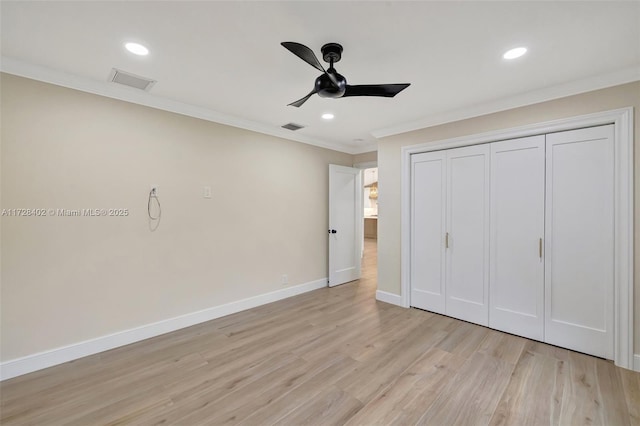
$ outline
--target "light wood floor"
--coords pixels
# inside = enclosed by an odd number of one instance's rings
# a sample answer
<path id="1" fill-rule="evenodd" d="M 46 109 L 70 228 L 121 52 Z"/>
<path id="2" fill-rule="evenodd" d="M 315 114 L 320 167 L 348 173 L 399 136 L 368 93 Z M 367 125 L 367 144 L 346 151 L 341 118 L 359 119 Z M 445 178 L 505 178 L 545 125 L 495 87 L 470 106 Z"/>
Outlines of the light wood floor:
<path id="1" fill-rule="evenodd" d="M 376 277 L 375 241 L 367 241 L 363 279 L 332 289 L 322 289 L 107 352 L 6 381 L 1 384 L 1 423 L 8 425 L 93 425 L 116 424 L 210 425 L 227 424 L 258 425 L 370 425 L 374 424 L 491 425 L 599 424 L 606 425 L 640 425 L 640 374 L 617 368 L 610 362 L 415 309 L 405 309 L 375 301 Z"/>

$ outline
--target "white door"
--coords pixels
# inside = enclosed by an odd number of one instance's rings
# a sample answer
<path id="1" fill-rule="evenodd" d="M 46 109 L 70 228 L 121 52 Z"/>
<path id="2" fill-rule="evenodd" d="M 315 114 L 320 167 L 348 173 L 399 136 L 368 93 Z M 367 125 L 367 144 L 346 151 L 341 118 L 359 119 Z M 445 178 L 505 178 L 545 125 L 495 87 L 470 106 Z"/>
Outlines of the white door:
<path id="1" fill-rule="evenodd" d="M 488 325 L 489 252 L 489 176 L 490 146 L 486 144 L 448 150 L 446 154 L 447 158 L 447 193 L 446 197 L 447 211 L 447 219 L 445 241 L 446 247 L 446 314 L 457 318 L 483 325 Z"/>
<path id="2" fill-rule="evenodd" d="M 410 274 L 411 290 L 410 305 L 416 307 L 445 315 L 445 234 L 446 190 L 446 151 L 436 151 L 427 153 L 412 155 L 411 160 L 412 165 L 411 174 L 412 189 L 411 200 L 411 259 Z"/>
<path id="3" fill-rule="evenodd" d="M 360 243 L 362 238 L 362 228 L 361 223 L 363 215 L 361 174 L 359 169 L 335 165 L 329 165 L 329 228 L 328 232 L 329 242 L 329 286 L 333 286 L 359 279 L 361 275 Z"/>
<path id="4" fill-rule="evenodd" d="M 549 134 L 546 139 L 546 210 L 545 299 L 545 342 L 557 345 L 609 359 L 613 358 L 613 325 L 614 241 L 614 164 L 613 125 Z"/>
<path id="5" fill-rule="evenodd" d="M 544 268 L 543 255 L 545 179 L 545 135 L 491 143 L 491 200 L 490 213 L 491 217 L 490 260 L 490 303 L 489 326 L 496 329 L 538 340 L 544 340 Z"/>

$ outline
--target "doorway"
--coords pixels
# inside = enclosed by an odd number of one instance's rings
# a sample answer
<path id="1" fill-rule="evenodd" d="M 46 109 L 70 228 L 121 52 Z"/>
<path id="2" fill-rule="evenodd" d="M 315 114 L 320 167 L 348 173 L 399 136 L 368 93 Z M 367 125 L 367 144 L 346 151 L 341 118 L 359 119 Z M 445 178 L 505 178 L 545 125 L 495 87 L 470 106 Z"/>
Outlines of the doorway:
<path id="1" fill-rule="evenodd" d="M 363 235 L 365 239 L 370 239 L 377 240 L 378 203 L 378 167 L 368 168 L 363 170 L 363 181 L 364 185 L 363 196 L 363 204 L 364 226 Z"/>
<path id="2" fill-rule="evenodd" d="M 362 276 L 365 280 L 368 278 L 375 282 L 377 275 L 377 236 L 378 214 L 378 167 L 370 167 L 363 170 L 363 235 L 362 266 Z"/>

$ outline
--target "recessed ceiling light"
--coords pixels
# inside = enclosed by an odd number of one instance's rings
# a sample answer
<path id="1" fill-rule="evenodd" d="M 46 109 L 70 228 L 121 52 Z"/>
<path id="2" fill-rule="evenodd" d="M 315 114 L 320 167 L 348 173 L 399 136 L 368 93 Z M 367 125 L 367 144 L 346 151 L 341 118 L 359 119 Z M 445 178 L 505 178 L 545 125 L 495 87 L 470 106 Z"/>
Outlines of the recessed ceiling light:
<path id="1" fill-rule="evenodd" d="M 130 42 L 129 42 L 125 44 L 125 48 L 132 53 L 138 55 L 143 56 L 148 54 L 149 52 L 148 48 L 138 43 Z"/>
<path id="2" fill-rule="evenodd" d="M 523 55 L 527 52 L 527 48 L 523 47 L 517 47 L 506 52 L 503 56 L 504 59 L 514 59 L 519 57 Z"/>
<path id="3" fill-rule="evenodd" d="M 322 118 L 326 120 L 332 120 L 334 118 L 334 114 L 330 113 L 324 113 L 323 115 L 322 113 Z"/>

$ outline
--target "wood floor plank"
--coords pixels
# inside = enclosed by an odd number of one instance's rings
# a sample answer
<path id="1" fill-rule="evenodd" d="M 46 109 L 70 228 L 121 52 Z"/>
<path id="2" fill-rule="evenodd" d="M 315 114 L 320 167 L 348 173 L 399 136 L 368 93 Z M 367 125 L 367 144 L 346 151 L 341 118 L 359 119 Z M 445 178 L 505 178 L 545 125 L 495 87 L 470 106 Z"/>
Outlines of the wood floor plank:
<path id="1" fill-rule="evenodd" d="M 631 425 L 636 426 L 640 426 L 640 373 L 639 373 L 624 369 L 618 369 L 621 379 L 624 394 L 630 418 Z M 619 395 L 619 391 L 615 388 L 613 391 L 615 395 Z"/>
<path id="2" fill-rule="evenodd" d="M 205 364 L 199 354 L 194 353 L 175 360 L 168 360 L 163 363 L 157 363 L 150 367 L 144 369 L 144 373 L 140 373 L 136 376 L 120 376 L 112 374 L 112 378 L 101 383 L 96 383 L 91 392 L 76 391 L 72 393 L 67 393 L 64 388 L 51 393 L 48 398 L 39 398 L 36 402 L 40 403 L 34 406 L 33 401 L 29 398 L 23 406 L 26 409 L 16 412 L 6 412 L 2 410 L 2 423 L 14 421 L 18 424 L 46 424 L 52 418 L 64 419 L 66 423 L 128 397 L 155 387 L 167 380 L 171 380 L 182 375 L 187 371 L 198 368 Z M 96 400 L 96 394 L 100 396 Z"/>
<path id="3" fill-rule="evenodd" d="M 297 365 L 301 363 L 300 359 L 292 354 L 282 354 L 278 353 L 269 358 L 251 365 L 241 365 L 233 366 L 221 365 L 211 374 L 204 373 L 199 380 L 188 379 L 184 382 L 169 386 L 165 390 L 172 402 L 172 406 L 154 413 L 152 417 L 145 416 L 145 422 L 151 424 L 175 424 L 184 417 L 225 397 L 231 393 L 238 391 L 248 386 L 253 386 L 259 380 L 268 375 L 278 371 L 284 371 L 290 365 Z"/>
<path id="4" fill-rule="evenodd" d="M 356 398 L 364 404 L 368 403 L 371 399 L 386 388 L 392 381 L 412 364 L 417 361 L 422 354 L 446 337 L 446 332 L 430 330 L 427 326 L 416 326 L 403 336 L 396 344 L 379 352 L 374 356 L 369 358 L 367 363 L 361 368 L 346 376 L 337 383 L 338 387 Z"/>
<path id="5" fill-rule="evenodd" d="M 346 423 L 350 426 L 384 425 L 395 424 L 404 425 L 415 424 L 432 404 L 448 383 L 467 360 L 463 358 L 437 348 L 431 348 L 415 363 L 401 375 L 386 389 L 369 403 Z"/>
<path id="6" fill-rule="evenodd" d="M 560 424 L 567 424 L 571 423 L 578 424 L 599 425 L 603 424 L 597 385 L 596 359 L 583 354 L 570 352 L 568 364 L 568 378 L 565 382 L 559 421 Z"/>
<path id="7" fill-rule="evenodd" d="M 241 422 L 242 425 L 262 425 L 274 423 L 283 418 L 289 415 L 309 401 L 314 399 L 325 388 L 327 383 L 333 383 L 350 372 L 357 368 L 359 363 L 351 358 L 338 353 L 333 362 L 327 364 L 326 369 L 320 372 L 286 394 L 283 395 L 267 405 L 253 412 L 251 415 Z"/>
<path id="8" fill-rule="evenodd" d="M 221 395 L 215 390 L 211 396 L 207 392 L 198 394 L 186 404 L 182 402 L 180 410 L 172 410 L 171 416 L 174 420 L 163 418 L 162 424 L 225 424 L 239 422 L 254 410 L 256 405 L 266 404 L 271 399 L 298 383 L 304 376 L 310 366 L 303 360 L 296 357 L 294 360 L 256 380 L 250 385 Z"/>
<path id="9" fill-rule="evenodd" d="M 414 310 L 409 310 L 402 313 L 401 318 L 394 318 L 393 321 L 385 320 L 373 335 L 361 333 L 353 338 L 342 350 L 351 357 L 359 361 L 365 361 L 369 358 L 391 346 L 396 345 L 402 340 L 404 335 L 415 327 L 423 324 L 428 318 L 423 312 L 416 316 Z"/>
<path id="10" fill-rule="evenodd" d="M 244 420 L 255 412 L 268 406 L 273 402 L 292 391 L 303 383 L 312 379 L 346 358 L 340 354 L 332 354 L 316 364 L 310 364 L 300 359 L 288 364 L 285 368 L 277 370 L 255 382 L 249 387 L 243 388 L 241 397 L 237 395 L 239 391 L 232 392 L 214 403 L 187 416 L 177 421 L 186 424 L 193 424 L 195 419 L 199 422 L 218 425 L 227 424 L 235 424 Z"/>
<path id="11" fill-rule="evenodd" d="M 621 398 L 617 398 L 615 390 L 622 388 L 621 376 L 618 369 L 611 362 L 603 360 L 596 360 L 596 369 L 599 397 L 601 405 L 600 411 L 602 416 L 602 424 L 607 425 L 616 425 L 625 426 L 630 425 L 630 416 L 626 402 Z"/>
<path id="12" fill-rule="evenodd" d="M 622 370 L 610 362 L 417 309 L 406 309 L 375 300 L 377 282 L 375 241 L 366 240 L 362 279 L 333 288 L 324 288 L 13 379 L 0 383 L 0 423 L 4 426 L 47 425 L 170 425 L 185 426 L 226 424 L 261 425 L 374 425 L 452 424 L 534 425 L 595 424 L 640 426 L 640 373 Z"/>
<path id="13" fill-rule="evenodd" d="M 525 426 L 529 425 L 533 426 L 547 424 L 556 424 L 562 401 L 556 395 L 562 395 L 565 377 L 563 373 L 564 361 L 548 357 L 526 350 L 520 357 L 506 389 L 489 423 L 494 426 L 503 425 Z"/>
<path id="14" fill-rule="evenodd" d="M 476 352 L 468 358 L 466 362 L 428 410 L 417 423 L 421 425 L 484 425 L 488 424 L 509 382 L 514 366 L 497 358 Z"/>
<path id="15" fill-rule="evenodd" d="M 279 426 L 304 425 L 321 425 L 325 426 L 338 425 L 342 425 L 362 408 L 362 403 L 357 399 L 337 387 L 330 387 L 325 390 L 302 405 L 274 424 Z"/>
<path id="16" fill-rule="evenodd" d="M 488 330 L 487 336 L 485 338 L 480 344 L 478 348 L 478 352 L 492 356 L 512 364 L 516 364 L 519 360 L 526 343 L 526 339 L 505 333 L 493 330 Z"/>
<path id="17" fill-rule="evenodd" d="M 445 339 L 438 343 L 438 347 L 444 350 L 467 358 L 475 354 L 478 348 L 482 342 L 492 330 L 484 327 L 479 327 L 473 324 L 465 322 L 459 320 L 455 320 L 457 326 L 449 333 Z"/>

